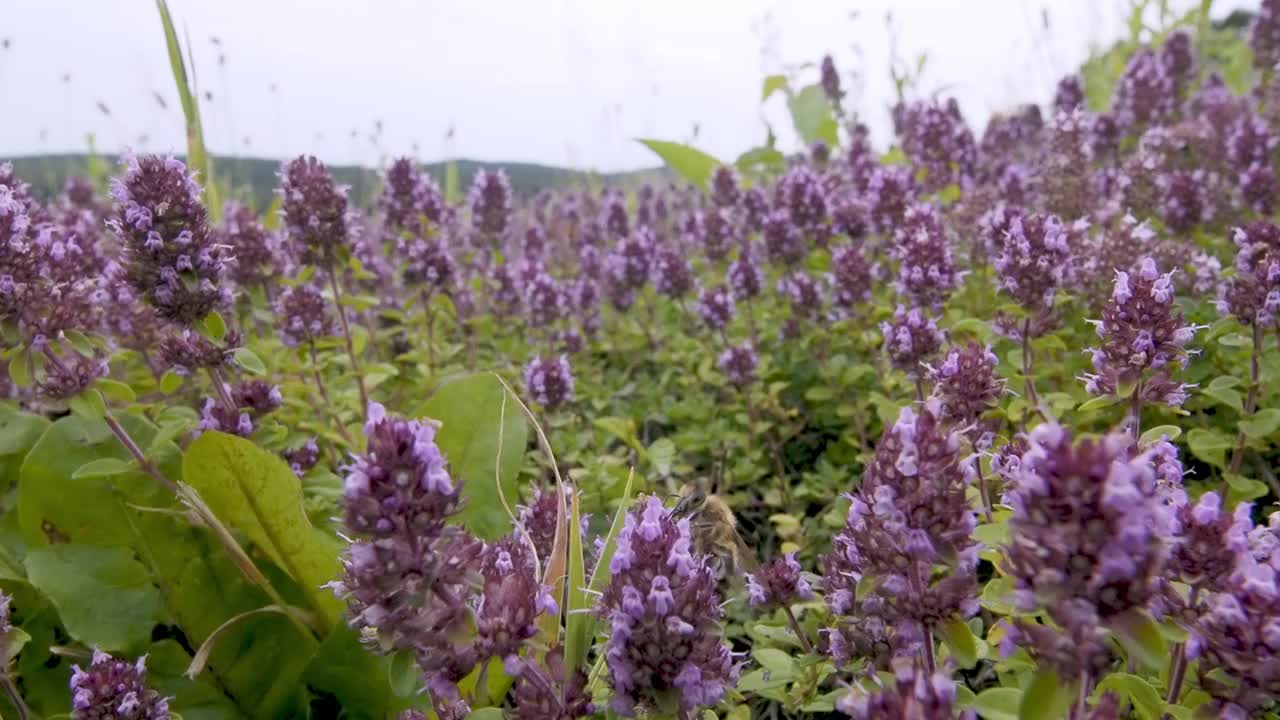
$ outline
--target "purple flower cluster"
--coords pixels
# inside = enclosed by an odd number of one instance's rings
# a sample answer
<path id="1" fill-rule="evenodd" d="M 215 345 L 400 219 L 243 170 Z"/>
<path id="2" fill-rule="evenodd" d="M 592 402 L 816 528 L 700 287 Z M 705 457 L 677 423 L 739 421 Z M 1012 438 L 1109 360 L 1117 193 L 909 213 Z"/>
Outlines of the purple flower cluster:
<path id="1" fill-rule="evenodd" d="M 385 172 L 384 187 L 378 203 L 384 214 L 386 230 L 391 239 L 401 239 L 403 233 L 415 238 L 424 238 L 429 229 L 440 224 L 445 216 L 445 205 L 440 190 L 433 179 L 421 170 L 411 158 L 403 157 L 396 159 Z"/>
<path id="2" fill-rule="evenodd" d="M 890 255 L 900 263 L 894 288 L 917 305 L 939 309 L 953 290 L 959 286 L 962 274 L 955 267 L 949 240 L 938 209 L 932 205 L 920 203 L 909 207 L 895 230 Z"/>
<path id="3" fill-rule="evenodd" d="M 281 215 L 294 252 L 305 263 L 326 269 L 331 268 L 338 262 L 340 254 L 348 250 L 351 242 L 348 227 L 348 203 L 345 188 L 337 185 L 327 167 L 313 156 L 299 156 L 285 164 L 280 174 Z"/>
<path id="4" fill-rule="evenodd" d="M 884 346 L 893 366 L 913 376 L 920 372 L 922 363 L 936 353 L 945 341 L 945 336 L 936 324 L 936 320 L 925 311 L 919 308 L 907 309 L 899 304 L 892 319 L 881 323 Z"/>
<path id="5" fill-rule="evenodd" d="M 468 193 L 468 203 L 471 213 L 471 222 L 474 229 L 486 238 L 486 247 L 493 247 L 504 237 L 511 223 L 513 211 L 511 187 L 506 173 L 501 170 L 494 172 L 479 170 L 475 176 Z"/>
<path id="6" fill-rule="evenodd" d="M 738 667 L 723 640 L 719 622 L 723 616 L 716 589 L 717 580 L 705 557 L 692 555 L 689 519 L 674 523 L 658 498 L 652 496 L 626 515 L 609 567 L 611 578 L 602 595 L 599 613 L 608 620 L 610 629 L 604 653 L 614 693 L 611 705 L 617 713 L 631 717 L 637 708 L 678 707 L 689 718 L 696 709 L 715 705 L 738 680 Z"/>
<path id="7" fill-rule="evenodd" d="M 251 209 L 239 203 L 229 201 L 224 208 L 222 224 L 215 232 L 216 242 L 226 247 L 231 256 L 230 273 L 233 280 L 241 287 L 256 287 L 272 284 L 281 267 L 277 239 L 267 231 Z"/>
<path id="8" fill-rule="evenodd" d="M 207 398 L 201 412 L 197 433 L 211 430 L 233 434 L 247 438 L 253 434 L 256 420 L 280 407 L 283 401 L 279 388 L 260 380 L 252 380 L 238 384 L 235 388 L 225 387 L 219 399 Z"/>
<path id="9" fill-rule="evenodd" d="M 1173 74 L 1155 51 L 1149 48 L 1139 48 L 1130 58 L 1117 83 L 1113 99 L 1115 115 L 1119 125 L 1127 130 L 1138 129 L 1167 119 L 1175 112 L 1177 99 Z"/>
<path id="10" fill-rule="evenodd" d="M 1186 322 L 1174 301 L 1172 273 L 1160 274 L 1153 259 L 1147 258 L 1135 274 L 1117 270 L 1113 293 L 1099 321 L 1095 321 L 1101 347 L 1087 349 L 1091 355 L 1094 373 L 1085 375 L 1086 389 L 1092 394 L 1117 394 L 1125 387 L 1133 385 L 1140 401 L 1179 406 L 1187 396 L 1186 387 L 1176 376 L 1177 370 L 1186 366 L 1191 352 L 1186 347 L 1199 328 Z"/>
<path id="11" fill-rule="evenodd" d="M 695 307 L 697 313 L 707 327 L 715 331 L 722 331 L 734 316 L 735 305 L 733 296 L 725 286 L 720 285 L 705 289 L 701 293 Z"/>
<path id="12" fill-rule="evenodd" d="M 168 700 L 146 686 L 145 655 L 132 664 L 116 659 L 100 650 L 94 650 L 91 664 L 85 669 L 73 664 L 70 686 L 72 697 L 72 719 L 77 720 L 169 720 Z"/>
<path id="13" fill-rule="evenodd" d="M 1233 229 L 1232 238 L 1236 246 L 1235 273 L 1224 281 L 1219 289 L 1218 308 L 1221 313 L 1229 313 L 1246 325 L 1270 326 L 1280 314 L 1280 227 L 1264 220 Z"/>
<path id="14" fill-rule="evenodd" d="M 747 574 L 746 580 L 749 603 L 754 607 L 763 610 L 785 606 L 813 598 L 812 588 L 793 552 L 772 559 L 754 573 Z"/>
<path id="15" fill-rule="evenodd" d="M 328 301 L 319 289 L 309 283 L 283 289 L 275 303 L 276 316 L 280 324 L 280 337 L 285 344 L 291 347 L 313 344 L 318 339 L 337 335 L 337 321 L 332 312 Z"/>
<path id="16" fill-rule="evenodd" d="M 933 100 L 916 102 L 900 107 L 901 112 L 895 112 L 897 132 L 903 150 L 915 168 L 925 170 L 925 186 L 935 190 L 951 184 L 960 184 L 974 171 L 977 160 L 977 145 L 972 132 L 966 124 L 956 101 L 953 97 L 944 104 Z"/>
<path id="17" fill-rule="evenodd" d="M 959 427 L 977 429 L 976 422 L 989 410 L 995 407 L 1005 390 L 1005 383 L 995 372 L 999 359 L 989 348 L 972 342 L 963 348 L 951 347 L 938 367 L 929 369 L 930 378 L 935 384 L 934 394 L 939 400 L 943 420 Z"/>
<path id="18" fill-rule="evenodd" d="M 1273 72 L 1280 62 L 1280 3 L 1276 0 L 1262 0 L 1249 26 L 1249 45 L 1253 52 L 1254 66 L 1264 72 Z"/>
<path id="19" fill-rule="evenodd" d="M 726 376 L 733 385 L 743 387 L 754 381 L 759 360 L 757 352 L 750 342 L 728 347 L 719 356 L 717 366 Z"/>
<path id="20" fill-rule="evenodd" d="M 826 603 L 843 624 L 830 634 L 833 656 L 849 657 L 849 647 L 865 644 L 857 635 L 887 635 L 889 643 L 901 654 L 922 649 L 926 657 L 932 657 L 931 632 L 947 622 L 972 616 L 978 611 L 976 570 L 978 546 L 970 537 L 977 519 L 967 499 L 967 477 L 959 459 L 960 435 L 942 424 L 942 408 L 936 399 L 928 399 L 919 412 L 905 407 L 894 425 L 884 434 L 852 500 L 845 527 L 833 539 L 831 552 L 823 558 Z M 874 578 L 870 591 L 858 586 L 865 578 Z M 858 627 L 844 621 L 848 616 L 861 616 Z"/>
<path id="21" fill-rule="evenodd" d="M 868 261 L 863 245 L 857 241 L 836 247 L 832 252 L 831 269 L 827 277 L 827 282 L 831 304 L 831 313 L 835 319 L 843 319 L 853 316 L 859 308 L 871 299 L 874 282 L 878 279 L 879 271 L 878 266 Z"/>
<path id="22" fill-rule="evenodd" d="M 1056 668 L 1062 677 L 1095 676 L 1110 660 L 1103 624 L 1122 620 L 1128 613 L 1145 609 L 1154 596 L 1167 557 L 1166 534 L 1172 527 L 1173 509 L 1161 491 L 1151 453 L 1135 453 L 1131 436 L 1122 432 L 1074 442 L 1070 431 L 1048 422 L 1030 432 L 1028 448 L 1011 474 L 1012 482 L 1005 501 L 1014 511 L 1009 523 L 1011 536 L 1002 570 L 1016 580 L 1015 605 L 1025 613 L 1042 608 L 1061 630 L 1016 619 L 1009 633 L 1009 641 L 1026 646 L 1033 656 Z"/>
<path id="23" fill-rule="evenodd" d="M 746 301 L 758 295 L 764 287 L 764 275 L 761 267 L 749 245 L 744 245 L 737 258 L 729 265 L 726 275 L 726 279 L 734 300 L 741 302 Z"/>
<path id="24" fill-rule="evenodd" d="M 179 160 L 143 154 L 126 160 L 126 174 L 112 182 L 112 195 L 120 209 L 109 224 L 125 248 L 125 274 L 130 285 L 168 321 L 189 326 L 230 301 L 230 293 L 222 284 L 226 261 L 222 250 L 210 230 L 199 186 Z"/>
<path id="25" fill-rule="evenodd" d="M 525 386 L 533 401 L 550 411 L 555 410 L 572 401 L 574 396 L 574 378 L 567 356 L 563 355 L 557 357 L 535 357 L 528 362 L 524 369 Z"/>
<path id="26" fill-rule="evenodd" d="M 1056 291 L 1068 278 L 1071 255 L 1068 230 L 1057 216 L 1036 214 L 1026 215 L 1016 214 L 1008 219 L 1008 229 L 999 240 L 999 250 L 992 263 L 999 276 L 999 286 L 1025 308 L 1034 313 L 1044 312 L 1052 308 Z"/>
<path id="27" fill-rule="evenodd" d="M 878 691 L 869 693 L 856 688 L 840 698 L 836 704 L 839 711 L 857 720 L 972 720 L 975 716 L 973 711 L 959 711 L 956 707 L 957 692 L 955 682 L 939 672 L 931 674 L 918 662 L 899 662 L 894 669 L 895 683 L 886 687 L 878 676 L 873 676 L 869 681 L 881 686 Z"/>
<path id="28" fill-rule="evenodd" d="M 673 299 L 681 299 L 692 290 L 694 285 L 693 271 L 686 256 L 676 247 L 669 245 L 662 245 L 654 252 L 652 270 L 652 282 L 658 293 Z"/>

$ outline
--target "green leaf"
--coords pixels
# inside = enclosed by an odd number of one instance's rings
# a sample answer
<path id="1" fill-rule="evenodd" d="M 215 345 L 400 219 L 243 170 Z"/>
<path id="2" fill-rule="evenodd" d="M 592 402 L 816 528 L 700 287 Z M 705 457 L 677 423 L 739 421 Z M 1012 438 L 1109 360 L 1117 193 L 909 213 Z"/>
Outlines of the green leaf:
<path id="1" fill-rule="evenodd" d="M 134 471 L 136 467 L 135 463 L 121 459 L 113 458 L 99 458 L 77 468 L 71 475 L 71 480 L 79 480 L 85 478 L 103 476 L 112 476 Z"/>
<path id="2" fill-rule="evenodd" d="M 648 458 L 658 476 L 663 477 L 670 475 L 676 451 L 673 441 L 669 438 L 661 438 L 651 443 L 648 449 Z"/>
<path id="3" fill-rule="evenodd" d="M 715 169 L 722 164 L 719 160 L 704 152 L 690 146 L 674 142 L 652 139 L 638 139 L 638 141 L 659 156 L 670 169 L 697 187 L 706 188 Z"/>
<path id="4" fill-rule="evenodd" d="M 262 360 L 253 351 L 246 347 L 240 347 L 234 353 L 234 358 L 238 365 L 246 371 L 252 374 L 261 376 L 266 374 L 267 370 Z"/>
<path id="5" fill-rule="evenodd" d="M 590 643 L 590 633 L 593 627 L 585 622 L 572 622 L 574 614 L 584 617 L 592 612 L 591 607 L 594 597 L 588 595 L 583 546 L 579 497 L 575 492 L 569 499 L 569 515 L 566 527 L 568 534 L 568 586 L 566 593 L 569 599 L 569 621 L 566 625 L 565 656 L 569 668 L 576 668 L 584 662 Z"/>
<path id="6" fill-rule="evenodd" d="M 337 699 L 345 717 L 381 720 L 410 705 L 412 690 L 404 697 L 397 698 L 391 682 L 391 656 L 374 656 L 361 640 L 358 633 L 344 623 L 337 626 L 320 647 L 308 666 L 304 678 L 307 684 L 315 689 L 330 693 Z"/>
<path id="7" fill-rule="evenodd" d="M 1269 489 L 1266 484 L 1258 480 L 1231 473 L 1223 473 L 1228 486 L 1228 494 L 1225 501 L 1228 506 L 1244 501 L 1249 501 L 1268 495 Z"/>
<path id="8" fill-rule="evenodd" d="M 761 170 L 766 171 L 780 169 L 785 167 L 786 157 L 781 151 L 771 147 L 755 147 L 741 154 L 734 164 L 741 171 Z"/>
<path id="9" fill-rule="evenodd" d="M 298 583 L 312 610 L 320 611 L 331 623 L 342 613 L 342 605 L 332 593 L 321 587 L 336 577 L 339 569 L 338 555 L 343 547 L 337 538 L 312 526 L 305 513 L 300 482 L 286 463 L 276 455 L 262 450 L 248 440 L 216 431 L 203 434 L 191 444 L 182 460 L 183 480 L 195 489 L 221 521 L 242 531 L 268 557 Z"/>
<path id="10" fill-rule="evenodd" d="M 1219 344 L 1228 347 L 1248 347 L 1252 345 L 1252 340 L 1249 336 L 1242 333 L 1232 333 L 1221 336 L 1218 339 Z"/>
<path id="11" fill-rule="evenodd" d="M 21 354 L 10 359 L 8 366 L 9 377 L 15 387 L 20 388 L 24 388 L 29 387 L 32 383 L 32 379 L 28 359 L 25 354 Z"/>
<path id="12" fill-rule="evenodd" d="M 216 311 L 212 311 L 203 319 L 203 326 L 209 337 L 216 341 L 220 341 L 225 337 L 227 330 L 227 325 L 221 314 Z"/>
<path id="13" fill-rule="evenodd" d="M 1215 429 L 1193 428 L 1187 434 L 1187 444 L 1193 455 L 1204 461 L 1221 468 L 1226 466 L 1225 453 L 1234 446 L 1234 439 Z"/>
<path id="14" fill-rule="evenodd" d="M 1112 619 L 1110 626 L 1117 638 L 1133 660 L 1137 661 L 1142 665 L 1154 670 L 1161 668 L 1168 663 L 1168 651 L 1166 641 L 1157 624 L 1150 616 L 1143 612 L 1134 610 L 1122 614 Z"/>
<path id="15" fill-rule="evenodd" d="M 491 707 L 478 709 L 473 711 L 467 715 L 467 720 L 503 720 L 502 709 Z"/>
<path id="16" fill-rule="evenodd" d="M 797 133 L 808 145 L 820 140 L 826 143 L 829 147 L 834 148 L 839 145 L 838 126 L 829 103 L 820 85 L 814 84 L 805 87 L 791 97 L 788 104 L 793 123 Z"/>
<path id="17" fill-rule="evenodd" d="M 124 548 L 65 544 L 30 550 L 24 563 L 31 583 L 46 594 L 57 609 L 68 633 L 79 642 L 111 652 L 125 652 L 138 649 L 149 641 L 153 627 L 162 620 L 160 593 L 143 566 Z"/>
<path id="18" fill-rule="evenodd" d="M 1181 427 L 1174 425 L 1160 425 L 1149 429 L 1142 433 L 1140 440 L 1140 445 L 1146 446 L 1158 442 L 1163 438 L 1167 438 L 1170 442 L 1176 439 L 1181 435 Z"/>
<path id="19" fill-rule="evenodd" d="M 1280 430 L 1280 408 L 1264 408 L 1256 412 L 1253 417 L 1239 421 L 1239 428 L 1248 438 L 1256 440 L 1266 438 L 1275 434 Z"/>
<path id="20" fill-rule="evenodd" d="M 101 378 L 95 383 L 95 387 L 99 389 L 105 396 L 124 403 L 133 403 L 136 399 L 136 394 L 132 388 L 127 384 L 107 378 Z"/>
<path id="21" fill-rule="evenodd" d="M 1075 690 L 1073 685 L 1063 685 L 1055 671 L 1048 669 L 1041 669 L 1035 675 L 1025 690 L 1018 708 L 1018 720 L 1060 720 L 1066 716 L 1066 712 L 1074 700 Z"/>
<path id="22" fill-rule="evenodd" d="M 764 77 L 761 102 L 767 101 L 776 91 L 786 89 L 788 82 L 786 75 L 772 75 Z"/>
<path id="23" fill-rule="evenodd" d="M 1124 673 L 1112 673 L 1104 678 L 1098 685 L 1094 695 L 1099 696 L 1108 691 L 1114 691 L 1124 699 L 1130 701 L 1142 720 L 1157 720 L 1162 714 L 1164 703 L 1159 693 L 1147 680 L 1135 675 Z"/>
<path id="24" fill-rule="evenodd" d="M 1089 412 L 1100 409 L 1110 407 L 1119 403 L 1120 399 L 1113 395 L 1104 395 L 1088 399 L 1076 409 L 1080 412 Z"/>
<path id="25" fill-rule="evenodd" d="M 979 651 L 976 639 L 968 625 L 960 619 L 956 618 L 940 626 L 939 630 L 941 638 L 960 667 L 965 669 L 972 668 L 978 660 Z"/>
<path id="26" fill-rule="evenodd" d="M 24 646 L 33 638 L 21 628 L 14 626 L 0 636 L 0 665 L 7 667 L 12 660 L 19 654 Z"/>
<path id="27" fill-rule="evenodd" d="M 164 394 L 172 394 L 181 387 L 185 380 L 184 377 L 170 370 L 164 374 L 160 380 L 159 387 Z"/>
<path id="28" fill-rule="evenodd" d="M 442 422 L 436 440 L 449 465 L 451 474 L 463 482 L 469 500 L 456 519 L 479 537 L 490 541 L 511 532 L 511 520 L 502 504 L 495 481 L 495 461 L 497 457 L 500 427 L 502 436 L 499 480 L 506 498 L 517 498 L 517 476 L 525 457 L 529 431 L 527 420 L 514 402 L 504 402 L 505 389 L 493 375 L 482 373 L 460 376 L 447 380 L 426 402 L 416 414 Z"/>
<path id="29" fill-rule="evenodd" d="M 29 450 L 40 438 L 51 424 L 47 419 L 0 405 L 0 493 L 7 492 L 10 487 L 17 482 L 22 463 Z"/>
<path id="30" fill-rule="evenodd" d="M 750 652 L 754 658 L 770 675 L 773 680 L 795 677 L 796 672 L 796 660 L 791 654 L 783 650 L 765 647 L 767 648 L 755 648 Z"/>
<path id="31" fill-rule="evenodd" d="M 1240 392 L 1230 387 L 1215 387 L 1211 385 L 1202 389 L 1201 394 L 1211 398 L 1218 403 L 1230 407 L 1240 413 L 1243 413 L 1243 400 Z"/>
<path id="32" fill-rule="evenodd" d="M 1019 708 L 1023 694 L 1022 690 L 1016 688 L 1002 687 L 996 687 L 985 690 L 977 695 L 970 708 L 985 720 L 1019 720 Z"/>
<path id="33" fill-rule="evenodd" d="M 90 419 L 99 419 L 106 417 L 106 404 L 101 392 L 94 388 L 90 388 L 68 400 L 68 407 L 76 415 Z"/>

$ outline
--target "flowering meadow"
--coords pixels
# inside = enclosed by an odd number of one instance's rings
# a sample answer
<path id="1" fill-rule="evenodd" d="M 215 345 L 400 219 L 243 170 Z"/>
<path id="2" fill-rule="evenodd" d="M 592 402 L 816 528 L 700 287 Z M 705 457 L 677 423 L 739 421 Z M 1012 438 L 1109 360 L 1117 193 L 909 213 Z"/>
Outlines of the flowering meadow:
<path id="1" fill-rule="evenodd" d="M 783 93 L 807 152 L 787 156 L 770 143 L 725 164 L 685 144 L 645 141 L 668 165 L 671 182 L 637 188 L 577 187 L 515 197 L 503 172 L 480 172 L 464 193 L 441 188 L 409 158 L 389 163 L 373 203 L 357 203 L 314 156 L 284 162 L 271 208 L 219 201 L 206 156 L 128 155 L 109 180 L 72 179 L 57 198 L 37 198 L 9 166 L 0 166 L 0 491 L 0 715 L 10 719 L 306 718 L 572 720 L 578 718 L 1119 719 L 1280 718 L 1280 224 L 1280 0 L 1265 0 L 1246 32 L 1224 30 L 1198 15 L 1135 36 L 1056 84 L 1050 105 L 1013 107 L 977 130 L 946 97 L 906 97 L 892 109 L 893 144 L 874 148 L 831 61 L 766 80 L 764 96 Z M 735 515 L 741 543 L 706 513 L 672 512 L 692 492 L 715 495 Z"/>

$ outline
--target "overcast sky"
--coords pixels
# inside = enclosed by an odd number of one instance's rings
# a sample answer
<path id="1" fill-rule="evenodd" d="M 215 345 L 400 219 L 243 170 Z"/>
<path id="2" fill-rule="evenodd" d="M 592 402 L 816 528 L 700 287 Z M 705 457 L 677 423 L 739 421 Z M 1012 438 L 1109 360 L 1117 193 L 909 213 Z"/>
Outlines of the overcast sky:
<path id="1" fill-rule="evenodd" d="M 794 144 L 781 98 L 759 105 L 762 76 L 833 53 L 843 73 L 863 78 L 858 107 L 883 141 L 893 92 L 888 70 L 892 44 L 884 14 L 893 6 L 898 55 L 911 62 L 927 50 L 922 88 L 956 95 L 973 126 L 980 128 L 990 113 L 1023 101 L 1046 102 L 1058 77 L 1079 65 L 1094 45 L 1105 45 L 1125 32 L 1126 0 L 367 0 L 169 0 L 180 32 L 188 32 L 203 100 L 206 139 L 214 152 L 284 157 L 308 151 L 331 163 L 379 163 L 389 154 L 415 154 L 424 161 L 451 157 L 538 162 L 613 170 L 653 165 L 656 160 L 633 138 L 646 137 L 690 141 L 725 159 L 761 143 L 769 120 L 784 144 Z M 101 150 L 183 151 L 182 121 L 155 4 L 149 0 L 0 0 L 0 156 L 84 149 L 90 131 Z M 1256 1 L 1218 0 L 1215 15 Z M 1180 9 L 1198 2 L 1173 0 Z M 798 72 L 811 82 L 816 70 Z M 380 120 L 381 137 L 370 139 Z"/>

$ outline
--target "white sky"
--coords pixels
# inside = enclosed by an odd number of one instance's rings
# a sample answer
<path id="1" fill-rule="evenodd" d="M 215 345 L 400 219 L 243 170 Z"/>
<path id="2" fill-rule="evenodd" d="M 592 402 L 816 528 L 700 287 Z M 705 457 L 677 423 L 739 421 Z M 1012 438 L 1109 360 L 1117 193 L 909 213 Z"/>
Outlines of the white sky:
<path id="1" fill-rule="evenodd" d="M 214 96 L 203 104 L 206 140 L 214 152 L 284 157 L 308 151 L 331 163 L 377 163 L 390 154 L 538 162 L 613 170 L 655 165 L 657 160 L 632 139 L 644 137 L 689 141 L 698 125 L 696 145 L 726 160 L 764 140 L 764 119 L 771 121 L 784 145 L 795 146 L 780 96 L 760 108 L 762 76 L 833 53 L 845 78 L 856 69 L 864 80 L 859 108 L 882 141 L 887 133 L 887 104 L 893 100 L 885 10 L 893 6 L 900 57 L 911 61 L 928 50 L 922 90 L 955 94 L 976 130 L 990 113 L 1021 101 L 1047 102 L 1057 78 L 1079 65 L 1093 45 L 1105 45 L 1124 33 L 1127 0 L 169 0 L 179 29 L 190 36 L 201 91 Z M 100 150 L 183 151 L 183 124 L 157 13 L 152 0 L 0 0 L 0 81 L 0 156 L 84 149 L 91 131 Z M 1215 16 L 1235 7 L 1255 7 L 1258 0 L 1217 0 Z M 384 131 L 376 143 L 369 139 L 379 118 Z M 1186 9 L 1196 0 L 1173 0 L 1172 6 Z M 801 72 L 808 82 L 816 79 L 816 69 Z"/>

